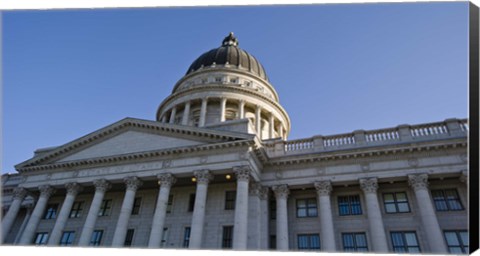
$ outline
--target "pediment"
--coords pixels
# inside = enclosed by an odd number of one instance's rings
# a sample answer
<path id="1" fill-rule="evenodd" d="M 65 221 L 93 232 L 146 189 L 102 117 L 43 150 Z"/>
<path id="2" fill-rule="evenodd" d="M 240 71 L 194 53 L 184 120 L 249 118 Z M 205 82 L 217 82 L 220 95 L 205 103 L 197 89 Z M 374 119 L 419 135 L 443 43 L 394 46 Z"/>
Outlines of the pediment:
<path id="1" fill-rule="evenodd" d="M 194 127 L 162 123 L 158 122 L 131 118 L 127 118 L 75 140 L 58 147 L 41 151 L 32 158 L 15 166 L 19 173 L 26 168 L 29 169 L 41 166 L 54 165 L 65 163 L 110 157 L 122 156 L 140 153 L 183 149 L 193 147 L 200 147 L 238 141 L 253 140 L 253 135 L 248 134 Z"/>

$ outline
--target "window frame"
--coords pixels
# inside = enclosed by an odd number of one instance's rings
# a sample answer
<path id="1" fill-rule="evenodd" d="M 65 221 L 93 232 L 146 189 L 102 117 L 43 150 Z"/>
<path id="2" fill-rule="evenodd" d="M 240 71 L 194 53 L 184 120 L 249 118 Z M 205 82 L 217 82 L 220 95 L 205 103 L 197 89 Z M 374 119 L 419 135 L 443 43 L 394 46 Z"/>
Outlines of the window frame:
<path id="1" fill-rule="evenodd" d="M 397 253 L 420 253 L 422 252 L 416 231 L 392 231 L 391 230 L 390 235 L 392 246 L 392 248 L 393 252 Z M 408 245 L 408 241 L 405 235 L 408 234 L 413 234 L 415 238 L 416 246 Z M 394 234 L 400 234 L 401 236 L 402 244 L 404 245 L 396 245 L 395 243 Z M 418 248 L 418 251 L 415 251 L 411 252 L 409 248 Z M 398 248 L 402 248 L 402 250 L 397 250 Z"/>
<path id="2" fill-rule="evenodd" d="M 320 235 L 317 233 L 305 233 L 303 234 L 297 234 L 297 250 L 302 251 L 319 251 L 321 250 L 321 246 Z M 305 238 L 306 240 L 305 239 L 307 246 L 305 247 L 301 247 L 302 241 L 301 243 L 301 238 Z M 314 238 L 318 240 L 318 247 L 314 246 L 314 244 L 312 241 L 313 237 Z"/>
<path id="3" fill-rule="evenodd" d="M 408 196 L 406 192 L 386 192 L 381 196 L 383 197 L 384 209 L 385 213 L 389 214 L 402 213 L 410 213 L 411 211 L 410 205 L 408 198 Z M 398 199 L 397 194 L 404 194 L 405 196 L 405 200 L 407 201 L 400 201 L 399 203 Z M 401 211 L 398 205 L 401 204 L 405 204 L 405 202 L 408 210 L 406 211 Z M 387 202 L 385 196 L 387 195 L 392 195 L 393 199 L 393 202 Z M 387 205 L 394 205 L 395 209 L 395 211 L 389 211 L 387 207 Z"/>
<path id="4" fill-rule="evenodd" d="M 167 204 L 166 211 L 167 214 L 171 213 L 173 210 L 174 196 L 173 194 L 169 194 L 169 196 L 167 200 Z"/>
<path id="5" fill-rule="evenodd" d="M 58 213 L 58 209 L 59 205 L 58 203 L 50 203 L 52 204 L 47 204 L 47 206 L 43 215 L 43 219 L 47 220 L 52 219 L 56 219 Z"/>
<path id="6" fill-rule="evenodd" d="M 342 241 L 342 245 L 344 253 L 345 252 L 367 252 L 369 251 L 368 246 L 368 242 L 367 237 L 365 232 L 344 232 L 346 233 L 341 233 Z M 348 249 L 353 249 L 351 250 L 347 250 L 347 247 L 345 243 L 345 237 L 347 236 L 351 236 L 352 238 L 353 243 L 353 247 L 348 247 Z M 362 235 L 365 242 L 365 246 L 362 246 L 358 245 L 357 236 L 360 236 L 358 235 Z M 358 250 L 360 249 L 366 249 L 364 250 Z"/>
<path id="7" fill-rule="evenodd" d="M 296 199 L 296 216 L 297 218 L 301 218 L 318 217 L 318 210 L 317 199 L 315 198 L 298 198 L 300 199 Z M 305 216 L 300 216 L 298 212 L 302 210 L 305 210 Z M 303 200 L 305 205 L 304 207 L 300 207 L 298 202 L 302 202 Z M 313 202 L 314 203 L 314 207 L 309 204 L 309 202 Z M 314 214 L 310 212 L 311 209 L 315 209 Z"/>
<path id="8" fill-rule="evenodd" d="M 436 211 L 444 212 L 449 211 L 460 211 L 465 210 L 465 209 L 462 203 L 458 192 L 456 188 L 452 188 L 448 189 L 433 189 L 431 190 L 431 194 L 434 206 Z M 449 199 L 447 193 L 445 192 L 454 192 L 454 196 L 456 196 L 452 199 Z M 460 207 L 461 208 L 455 209 L 453 209 L 452 202 L 453 202 L 457 203 Z M 437 192 L 441 194 L 441 198 L 434 196 Z M 441 208 L 442 202 L 446 208 Z"/>
<path id="9" fill-rule="evenodd" d="M 235 209 L 236 199 L 236 192 L 235 190 L 231 190 L 229 191 L 225 191 L 224 209 L 225 210 L 233 210 Z"/>
<path id="10" fill-rule="evenodd" d="M 360 195 L 358 194 L 354 194 L 356 195 L 341 195 L 337 196 L 337 198 L 338 212 L 339 216 L 348 216 L 363 215 L 362 205 Z M 344 208 L 348 210 L 348 212 L 345 212 L 341 209 Z M 341 200 L 341 198 L 344 199 L 348 199 L 346 200 Z M 352 200 L 354 199 L 358 199 L 358 201 L 356 200 Z M 355 211 L 352 209 L 356 209 Z"/>
<path id="11" fill-rule="evenodd" d="M 123 246 L 126 247 L 131 247 L 133 244 L 133 240 L 135 232 L 135 229 L 127 229 Z"/>
<path id="12" fill-rule="evenodd" d="M 84 203 L 84 201 L 76 201 L 72 206 L 72 207 L 69 214 L 69 218 L 80 218 L 82 215 Z"/>
<path id="13" fill-rule="evenodd" d="M 461 253 L 467 254 L 471 253 L 469 251 L 469 233 L 468 230 L 444 230 L 443 235 L 444 233 L 444 236 L 445 242 L 450 253 L 455 254 L 459 253 L 451 250 L 453 246 L 453 248 L 459 248 L 461 251 Z M 459 245 L 451 245 L 448 243 L 447 234 L 445 233 L 455 233 L 457 241 L 458 241 Z M 466 241 L 468 244 L 465 245 L 463 242 L 463 238 L 462 240 L 460 233 L 466 233 L 467 237 L 467 239 Z"/>
<path id="14" fill-rule="evenodd" d="M 222 247 L 220 248 L 225 249 L 232 249 L 233 247 L 233 232 L 234 226 L 232 225 L 225 225 L 227 226 L 222 226 Z"/>
<path id="15" fill-rule="evenodd" d="M 188 212 L 193 212 L 195 207 L 195 203 L 196 195 L 195 193 L 190 193 L 189 198 L 188 208 Z"/>
<path id="16" fill-rule="evenodd" d="M 73 245 L 73 244 L 75 240 L 75 231 L 64 231 L 62 234 L 59 244 L 59 246 L 69 246 Z"/>
<path id="17" fill-rule="evenodd" d="M 139 215 L 140 213 L 140 211 L 142 203 L 142 197 L 135 197 L 134 200 L 132 207 L 131 215 Z"/>
<path id="18" fill-rule="evenodd" d="M 111 199 L 104 199 L 101 204 L 100 207 L 98 215 L 98 217 L 110 216 L 111 211 L 113 203 L 113 200 Z"/>
<path id="19" fill-rule="evenodd" d="M 188 226 L 184 228 L 183 243 L 183 248 L 188 248 L 189 246 L 190 236 L 191 232 L 191 228 L 192 227 Z"/>
<path id="20" fill-rule="evenodd" d="M 102 241 L 104 230 L 94 230 L 92 233 L 91 240 L 90 238 L 89 246 L 100 246 Z"/>
<path id="21" fill-rule="evenodd" d="M 46 245 L 48 241 L 49 237 L 49 233 L 47 232 L 37 232 L 34 239 L 33 244 L 39 246 Z M 40 241 L 38 241 L 39 239 L 40 237 Z"/>

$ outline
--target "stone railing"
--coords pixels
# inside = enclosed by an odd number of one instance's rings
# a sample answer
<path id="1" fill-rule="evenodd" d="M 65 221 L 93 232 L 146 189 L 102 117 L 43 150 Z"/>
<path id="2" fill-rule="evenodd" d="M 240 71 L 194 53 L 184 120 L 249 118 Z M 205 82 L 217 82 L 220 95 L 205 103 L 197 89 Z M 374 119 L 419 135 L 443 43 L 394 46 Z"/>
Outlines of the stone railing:
<path id="1" fill-rule="evenodd" d="M 400 125 L 396 127 L 368 131 L 358 130 L 351 133 L 325 136 L 316 136 L 309 138 L 286 141 L 278 140 L 265 142 L 265 149 L 269 155 L 274 156 L 301 154 L 311 152 L 318 152 L 359 147 L 384 145 L 407 142 L 422 141 L 439 138 L 458 137 L 466 136 L 469 128 L 467 119 L 449 119 L 440 122 L 412 125 Z"/>

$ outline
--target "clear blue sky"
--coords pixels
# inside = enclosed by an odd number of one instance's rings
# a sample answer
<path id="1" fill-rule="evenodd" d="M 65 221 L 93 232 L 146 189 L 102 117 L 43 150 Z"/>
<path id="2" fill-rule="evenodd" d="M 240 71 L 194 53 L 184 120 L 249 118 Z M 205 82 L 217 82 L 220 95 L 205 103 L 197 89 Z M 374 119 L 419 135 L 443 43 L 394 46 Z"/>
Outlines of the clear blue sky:
<path id="1" fill-rule="evenodd" d="M 176 81 L 182 77 L 191 63 L 203 52 L 219 46 L 223 38 L 232 30 L 237 36 L 241 47 L 259 59 L 280 96 L 280 101 L 290 116 L 292 124 L 291 139 L 350 132 L 357 129 L 375 129 L 407 124 L 441 121 L 450 117 L 466 118 L 468 113 L 468 2 L 455 3 L 341 4 L 293 6 L 170 8 L 36 11 L 9 11 L 3 13 L 3 153 L 2 173 L 15 171 L 13 166 L 32 157 L 34 149 L 64 144 L 126 117 L 154 120 L 157 107 L 163 99 L 169 95 Z"/>

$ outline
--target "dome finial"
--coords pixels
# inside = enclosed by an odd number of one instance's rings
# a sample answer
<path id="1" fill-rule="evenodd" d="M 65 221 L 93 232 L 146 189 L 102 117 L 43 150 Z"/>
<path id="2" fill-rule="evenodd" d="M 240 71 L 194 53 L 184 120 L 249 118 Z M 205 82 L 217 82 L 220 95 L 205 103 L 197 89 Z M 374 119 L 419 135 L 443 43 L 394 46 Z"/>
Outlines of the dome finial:
<path id="1" fill-rule="evenodd" d="M 238 39 L 235 37 L 233 32 L 230 32 L 228 36 L 224 38 L 224 40 L 222 42 L 222 46 L 238 46 Z"/>

